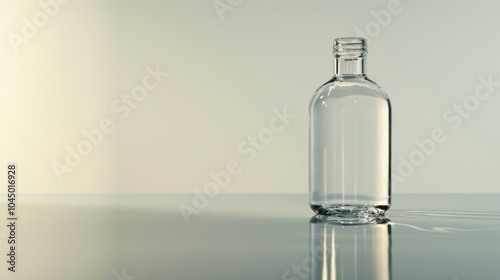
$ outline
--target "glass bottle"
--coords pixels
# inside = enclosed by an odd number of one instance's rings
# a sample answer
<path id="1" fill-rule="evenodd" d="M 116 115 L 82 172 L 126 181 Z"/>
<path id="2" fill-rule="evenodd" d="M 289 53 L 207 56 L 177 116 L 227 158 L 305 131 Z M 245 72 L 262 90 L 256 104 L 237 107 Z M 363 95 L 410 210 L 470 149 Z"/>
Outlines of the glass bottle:
<path id="1" fill-rule="evenodd" d="M 317 214 L 329 216 L 333 219 L 348 219 L 369 221 L 366 219 L 382 214 L 389 209 L 391 202 L 391 107 L 388 95 L 374 82 L 365 75 L 367 47 L 366 39 L 353 37 L 334 39 L 334 77 L 317 90 L 310 103 L 310 125 L 309 129 L 310 167 L 310 206 Z"/>

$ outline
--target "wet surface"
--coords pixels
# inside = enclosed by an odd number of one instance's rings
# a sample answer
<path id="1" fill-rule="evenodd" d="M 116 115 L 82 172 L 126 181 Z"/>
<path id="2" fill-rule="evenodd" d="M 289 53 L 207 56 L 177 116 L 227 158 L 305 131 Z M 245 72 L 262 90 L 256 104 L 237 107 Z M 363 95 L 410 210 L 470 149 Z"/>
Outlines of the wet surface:
<path id="1" fill-rule="evenodd" d="M 195 208 L 192 195 L 166 195 L 78 196 L 61 195 L 57 196 L 24 196 L 19 205 L 17 273 L 9 273 L 5 261 L 0 274 L 3 279 L 150 279 L 435 279 L 500 279 L 500 195 L 394 195 L 393 206 L 387 214 L 391 221 L 368 225 L 346 226 L 315 220 L 308 206 L 306 195 L 223 195 L 207 200 L 203 209 Z M 0 248 L 6 253 L 6 229 L 0 231 Z M 184 217 L 178 207 L 184 210 Z"/>

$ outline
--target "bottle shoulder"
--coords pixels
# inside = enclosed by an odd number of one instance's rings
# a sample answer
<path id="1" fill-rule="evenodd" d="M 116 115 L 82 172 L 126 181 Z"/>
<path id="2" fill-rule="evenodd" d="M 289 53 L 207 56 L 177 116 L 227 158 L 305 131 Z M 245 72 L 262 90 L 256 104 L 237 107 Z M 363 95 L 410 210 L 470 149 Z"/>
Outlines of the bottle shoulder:
<path id="1" fill-rule="evenodd" d="M 313 105 L 320 100 L 325 101 L 323 100 L 334 98 L 353 98 L 357 96 L 362 97 L 368 97 L 385 100 L 390 103 L 389 97 L 385 91 L 375 82 L 365 76 L 339 77 L 335 76 L 318 88 L 311 100 L 311 105 Z"/>

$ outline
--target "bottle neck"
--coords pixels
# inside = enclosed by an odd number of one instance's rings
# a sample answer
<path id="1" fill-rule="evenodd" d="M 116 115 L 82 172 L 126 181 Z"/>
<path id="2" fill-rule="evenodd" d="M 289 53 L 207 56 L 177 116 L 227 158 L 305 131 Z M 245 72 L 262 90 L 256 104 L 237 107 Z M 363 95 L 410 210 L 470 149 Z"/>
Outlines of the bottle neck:
<path id="1" fill-rule="evenodd" d="M 334 76 L 351 75 L 365 75 L 366 66 L 365 65 L 366 57 L 335 57 L 334 62 Z"/>
<path id="2" fill-rule="evenodd" d="M 367 52 L 367 46 L 366 39 L 357 37 L 346 37 L 342 38 L 338 38 L 334 40 L 333 52 L 334 56 L 334 76 L 354 75 L 358 76 L 365 75 L 365 64 Z"/>

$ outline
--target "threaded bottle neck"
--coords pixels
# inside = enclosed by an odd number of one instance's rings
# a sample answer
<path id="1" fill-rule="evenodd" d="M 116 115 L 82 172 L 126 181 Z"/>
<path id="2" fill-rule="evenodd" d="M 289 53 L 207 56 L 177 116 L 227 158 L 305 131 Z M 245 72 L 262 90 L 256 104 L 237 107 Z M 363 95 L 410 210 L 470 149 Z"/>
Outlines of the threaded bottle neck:
<path id="1" fill-rule="evenodd" d="M 343 38 L 338 38 L 334 40 L 334 45 L 333 49 L 334 57 L 334 73 L 337 77 L 337 75 L 365 75 L 365 65 L 367 50 L 367 46 L 366 39 L 357 37 L 345 37 Z"/>

